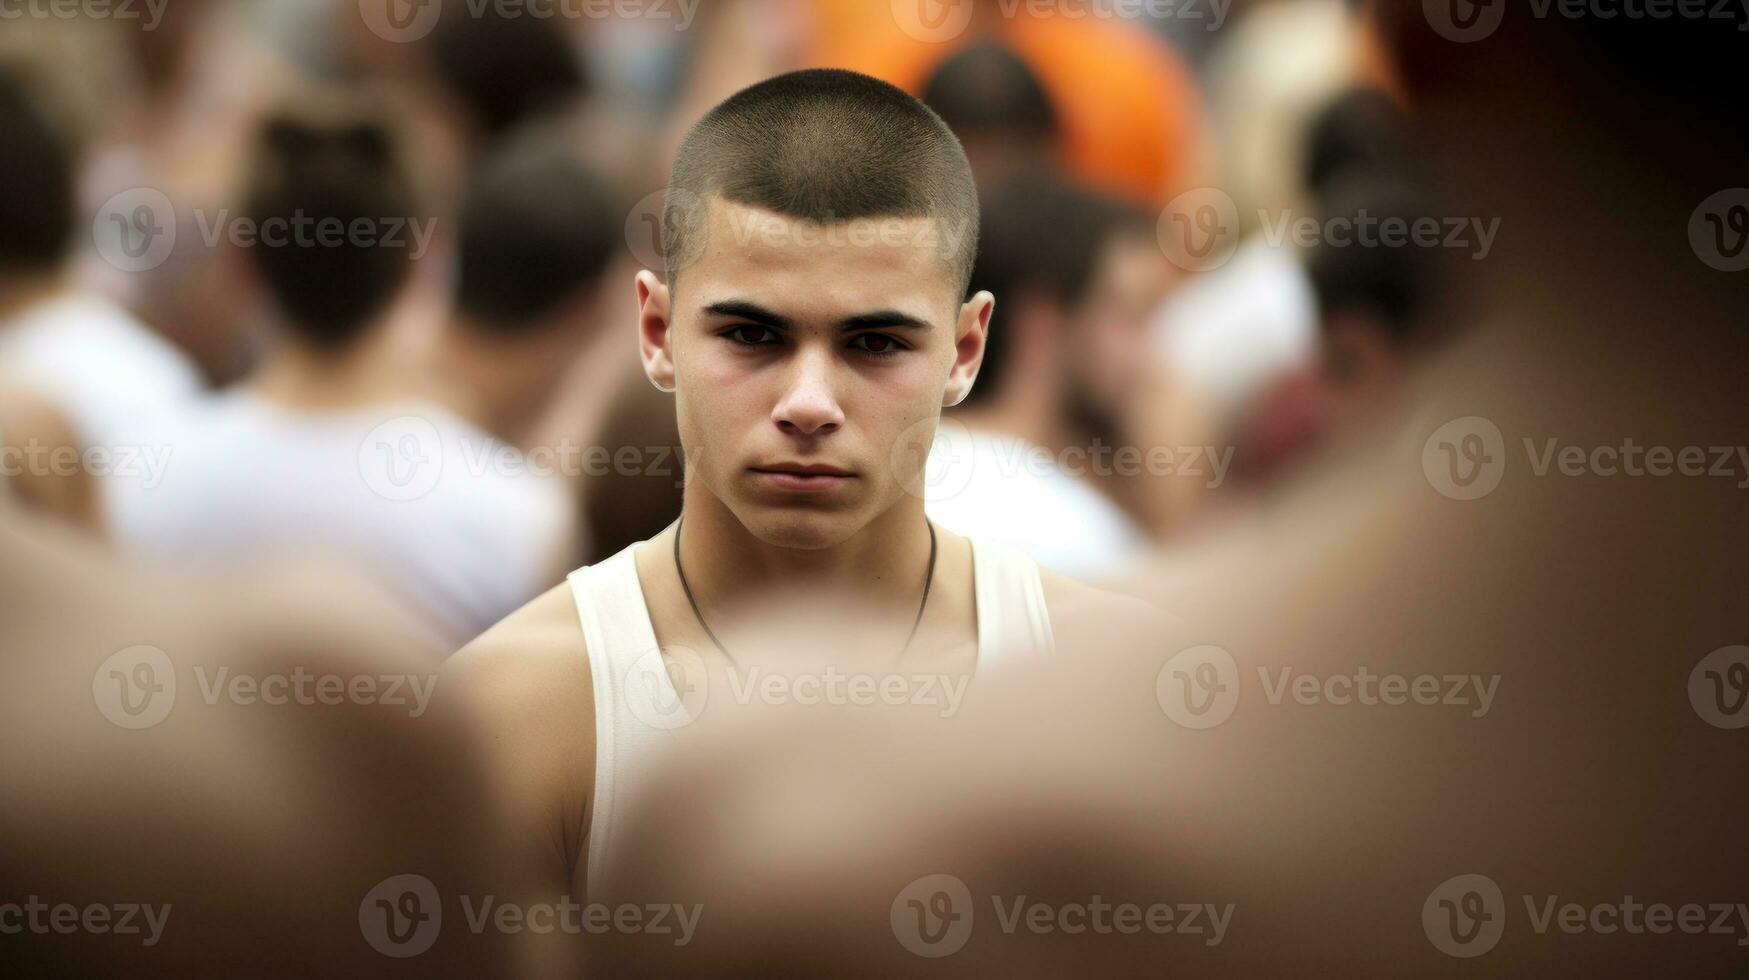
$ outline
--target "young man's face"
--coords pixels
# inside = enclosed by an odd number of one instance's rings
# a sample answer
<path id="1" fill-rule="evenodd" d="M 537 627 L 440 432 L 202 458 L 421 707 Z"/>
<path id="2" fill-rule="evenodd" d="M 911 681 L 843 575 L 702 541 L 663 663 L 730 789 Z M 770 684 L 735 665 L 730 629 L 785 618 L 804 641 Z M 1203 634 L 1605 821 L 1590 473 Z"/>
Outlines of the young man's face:
<path id="1" fill-rule="evenodd" d="M 944 404 L 959 400 L 975 376 L 992 304 L 986 293 L 963 305 L 944 256 L 943 236 L 962 232 L 926 218 L 885 218 L 821 225 L 712 197 L 702 252 L 680 272 L 673 296 L 647 272 L 639 277 L 640 333 L 646 371 L 659 385 L 675 387 L 679 430 L 694 480 L 702 483 L 757 539 L 788 547 L 819 548 L 839 544 L 920 492 L 922 468 Z"/>

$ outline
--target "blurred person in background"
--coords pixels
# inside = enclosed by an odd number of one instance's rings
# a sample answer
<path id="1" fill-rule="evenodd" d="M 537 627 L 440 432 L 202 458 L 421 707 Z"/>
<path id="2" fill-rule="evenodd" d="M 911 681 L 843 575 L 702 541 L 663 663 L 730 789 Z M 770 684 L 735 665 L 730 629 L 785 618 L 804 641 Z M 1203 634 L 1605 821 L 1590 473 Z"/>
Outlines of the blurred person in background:
<path id="1" fill-rule="evenodd" d="M 979 188 L 988 191 L 1003 182 L 1010 173 L 1060 165 L 1061 135 L 1057 112 L 1038 77 L 1012 49 L 994 40 L 971 44 L 943 60 L 923 83 L 919 97 L 937 113 L 961 141 Z"/>
<path id="2" fill-rule="evenodd" d="M 498 300 L 446 337 L 444 383 L 436 382 L 420 338 L 447 317 L 447 296 L 427 255 L 440 220 L 425 202 L 404 148 L 378 102 L 357 92 L 314 93 L 263 123 L 245 216 L 261 237 L 245 250 L 281 324 L 281 342 L 246 384 L 161 422 L 150 439 L 175 454 L 160 484 L 107 482 L 117 539 L 130 556 L 194 567 L 228 566 L 289 552 L 315 551 L 347 558 L 400 590 L 451 649 L 539 591 L 569 561 L 573 507 L 556 481 L 530 470 L 518 452 L 464 417 L 470 411 L 494 425 L 516 426 L 522 393 L 497 384 L 500 370 L 529 385 L 531 350 L 551 342 L 555 354 L 588 334 L 574 320 L 587 303 L 591 256 L 599 255 L 601 203 L 589 187 L 552 200 L 577 222 L 584 258 L 535 296 L 504 300 L 498 273 L 480 266 L 497 260 L 495 244 L 476 262 L 470 301 Z M 501 234 L 504 197 L 493 197 L 489 175 L 469 228 L 488 243 Z M 491 328 L 524 313 L 531 331 L 515 342 L 482 339 Z"/>
<path id="3" fill-rule="evenodd" d="M 520 128 L 570 112 L 590 96 L 590 78 L 578 47 L 572 46 L 557 20 L 525 15 L 512 8 L 488 5 L 476 10 L 460 3 L 446 7 L 429 37 L 418 43 L 453 117 L 462 132 L 462 143 L 470 157 L 477 157 Z"/>
<path id="4" fill-rule="evenodd" d="M 1147 553 L 1148 536 L 1099 488 L 1093 475 L 1114 465 L 1111 453 L 1126 442 L 1118 421 L 1146 379 L 1149 318 L 1171 281 L 1170 267 L 1156 245 L 1150 216 L 1121 202 L 1074 186 L 1067 179 L 1036 171 L 1015 176 L 989 190 L 982 208 L 981 242 L 969 289 L 990 292 L 997 300 L 976 385 L 937 434 L 926 484 L 929 516 L 959 533 L 1012 546 L 1059 573 L 1085 580 L 1107 577 Z"/>
<path id="5" fill-rule="evenodd" d="M 1438 258 L 1422 247 L 1335 246 L 1324 241 L 1308 255 L 1308 271 L 1318 298 L 1320 325 L 1319 373 L 1324 411 L 1331 430 L 1340 431 L 1366 425 L 1388 413 L 1404 395 L 1411 370 L 1427 356 L 1436 332 L 1429 320 L 1436 302 Z M 1432 201 L 1416 183 L 1400 175 L 1363 171 L 1347 174 L 1330 185 L 1321 196 L 1320 208 L 1326 219 L 1395 221 L 1407 224 L 1437 219 Z"/>
<path id="6" fill-rule="evenodd" d="M 607 273 L 622 248 L 624 214 L 607 185 L 549 130 L 537 129 L 509 141 L 487 159 L 469 181 L 460 206 L 455 309 L 436 355 L 438 382 L 468 403 L 465 416 L 501 441 L 525 449 L 533 445 L 545 415 L 564 383 L 600 389 L 624 373 L 613 352 L 623 352 L 623 338 L 610 329 Z M 593 428 L 600 419 L 576 419 L 579 429 Z M 591 373 L 581 377 L 569 373 L 575 365 Z"/>
<path id="7" fill-rule="evenodd" d="M 253 129 L 280 91 L 296 84 L 302 73 L 282 39 L 266 34 L 258 22 L 261 3 L 243 0 L 165 3 L 156 19 L 146 4 L 105 19 L 93 8 L 84 42 L 75 48 L 67 72 L 96 79 L 102 104 L 79 185 L 80 213 L 98 217 L 76 269 L 80 283 L 126 307 L 192 361 L 204 384 L 229 384 L 249 372 L 265 344 L 267 329 L 249 316 L 256 299 L 235 249 L 211 231 L 235 211 L 247 174 Z"/>
<path id="8" fill-rule="evenodd" d="M 13 59 L 0 68 L 0 166 L 8 181 L 0 194 L 0 452 L 6 455 L 2 469 L 28 503 L 94 531 L 101 527 L 101 509 L 83 453 L 91 449 L 109 453 L 132 443 L 141 418 L 191 401 L 201 383 L 188 359 L 122 308 L 78 286 L 72 268 L 78 222 L 75 184 L 79 155 L 69 119 L 53 117 L 52 75 Z"/>
<path id="9" fill-rule="evenodd" d="M 1308 133 L 1330 100 L 1357 85 L 1392 92 L 1393 72 L 1380 53 L 1376 32 L 1363 6 L 1341 0 L 1243 4 L 1209 52 L 1204 76 L 1219 162 L 1207 184 L 1174 199 L 1161 218 L 1162 245 L 1175 263 L 1192 274 L 1159 311 L 1155 328 L 1159 360 L 1181 402 L 1176 411 L 1197 420 L 1188 440 L 1232 447 L 1236 477 L 1219 493 L 1199 494 L 1190 513 L 1174 515 L 1178 523 L 1213 524 L 1248 507 L 1253 497 L 1242 490 L 1266 489 L 1282 462 L 1305 452 L 1320 424 L 1313 381 L 1319 340 L 1317 300 L 1299 246 L 1280 231 L 1317 212 L 1315 195 L 1305 182 Z"/>

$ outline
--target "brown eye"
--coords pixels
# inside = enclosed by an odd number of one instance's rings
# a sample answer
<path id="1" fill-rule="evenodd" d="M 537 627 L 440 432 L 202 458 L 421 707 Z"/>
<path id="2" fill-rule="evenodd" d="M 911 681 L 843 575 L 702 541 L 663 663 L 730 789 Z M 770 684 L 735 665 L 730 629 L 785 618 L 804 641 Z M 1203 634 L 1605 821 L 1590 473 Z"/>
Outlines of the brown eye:
<path id="1" fill-rule="evenodd" d="M 896 353 L 904 348 L 893 336 L 882 334 L 862 334 L 852 340 L 852 344 L 861 352 L 874 355 L 887 355 Z"/>
<path id="2" fill-rule="evenodd" d="M 745 346 L 764 346 L 776 341 L 776 336 L 774 332 L 766 327 L 754 325 L 741 325 L 724 332 L 723 335 L 735 343 Z"/>

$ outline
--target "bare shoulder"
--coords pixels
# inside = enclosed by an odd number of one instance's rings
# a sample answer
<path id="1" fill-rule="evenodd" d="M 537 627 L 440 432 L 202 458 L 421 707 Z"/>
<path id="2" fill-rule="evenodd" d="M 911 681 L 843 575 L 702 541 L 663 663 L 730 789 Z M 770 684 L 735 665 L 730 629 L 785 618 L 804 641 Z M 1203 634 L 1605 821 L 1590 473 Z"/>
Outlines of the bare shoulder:
<path id="1" fill-rule="evenodd" d="M 561 583 L 496 624 L 449 659 L 443 671 L 447 686 L 457 691 L 470 710 L 483 715 L 483 720 L 552 731 L 551 725 L 570 730 L 588 727 L 591 743 L 594 711 L 592 686 L 584 637 L 569 585 Z"/>
<path id="2" fill-rule="evenodd" d="M 512 815 L 536 847 L 552 847 L 546 856 L 571 864 L 576 860 L 594 774 L 595 734 L 594 694 L 584 638 L 569 586 L 562 583 L 507 617 L 450 658 L 443 668 L 439 699 L 470 716 L 471 727 L 482 734 L 486 754 Z"/>
<path id="3" fill-rule="evenodd" d="M 1098 588 L 1041 567 L 1039 575 L 1053 630 L 1060 648 L 1079 649 L 1092 644 L 1107 645 L 1115 638 L 1170 637 L 1181 631 L 1182 625 L 1178 619 L 1153 604 L 1138 598 Z"/>

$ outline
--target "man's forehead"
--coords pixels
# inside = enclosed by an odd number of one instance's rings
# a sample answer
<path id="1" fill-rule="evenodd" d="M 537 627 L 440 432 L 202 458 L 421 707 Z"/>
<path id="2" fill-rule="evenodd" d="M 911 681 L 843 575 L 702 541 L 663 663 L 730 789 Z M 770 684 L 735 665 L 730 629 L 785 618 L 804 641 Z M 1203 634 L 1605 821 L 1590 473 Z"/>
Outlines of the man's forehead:
<path id="1" fill-rule="evenodd" d="M 876 217 L 817 223 L 715 196 L 710 199 L 707 236 L 698 259 L 686 268 L 685 277 L 692 280 L 689 301 L 702 307 L 725 298 L 764 300 L 797 308 L 803 300 L 814 312 L 852 315 L 867 309 L 900 309 L 924 320 L 940 314 L 932 309 L 953 296 L 941 227 L 930 217 Z"/>

